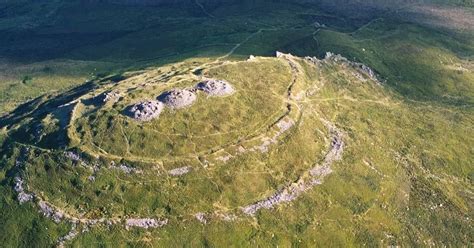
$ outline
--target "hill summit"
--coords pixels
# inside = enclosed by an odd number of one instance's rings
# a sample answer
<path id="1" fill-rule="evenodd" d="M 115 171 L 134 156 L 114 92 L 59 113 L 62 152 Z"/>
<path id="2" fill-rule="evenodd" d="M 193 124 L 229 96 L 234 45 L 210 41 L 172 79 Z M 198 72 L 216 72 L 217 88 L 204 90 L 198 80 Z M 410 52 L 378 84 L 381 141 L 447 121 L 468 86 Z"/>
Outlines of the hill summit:
<path id="1" fill-rule="evenodd" d="M 205 236 L 215 244 L 227 244 L 221 234 L 233 233 L 232 242 L 246 240 L 257 222 L 273 235 L 259 235 L 259 243 L 285 243 L 285 235 L 273 239 L 282 226 L 271 223 L 285 223 L 286 228 L 297 228 L 303 219 L 308 223 L 321 223 L 321 228 L 298 231 L 301 239 L 311 239 L 315 234 L 336 228 L 327 220 L 334 216 L 351 214 L 374 222 L 373 235 L 396 241 L 413 227 L 424 224 L 409 217 L 436 207 L 442 214 L 446 206 L 451 214 L 445 221 L 470 226 L 462 210 L 467 205 L 465 199 L 451 195 L 441 194 L 426 201 L 420 198 L 433 189 L 427 180 L 437 168 L 426 168 L 423 161 L 437 159 L 417 146 L 427 138 L 417 135 L 420 129 L 432 128 L 442 135 L 429 137 L 435 143 L 447 132 L 440 123 L 449 122 L 456 128 L 467 131 L 468 117 L 462 117 L 454 123 L 435 112 L 406 103 L 384 85 L 383 79 L 367 66 L 328 52 L 324 59 L 309 57 L 303 58 L 278 52 L 276 57 L 252 57 L 245 61 L 223 61 L 219 59 L 193 59 L 160 67 L 126 73 L 122 75 L 95 80 L 61 94 L 44 96 L 19 108 L 1 120 L 2 126 L 8 133 L 8 155 L 2 161 L 14 179 L 12 184 L 20 204 L 32 204 L 38 213 L 70 228 L 58 237 L 57 244 L 87 244 L 89 239 L 107 231 L 107 242 L 120 233 L 120 239 L 138 236 L 151 244 L 168 245 L 181 238 L 199 239 L 200 231 L 203 227 L 213 230 Z M 462 228 L 457 235 L 462 239 L 469 239 L 469 232 Z M 407 154 L 421 154 L 421 162 Z M 332 212 L 324 212 L 328 205 L 335 205 Z M 345 231 L 361 233 L 347 225 Z M 469 152 L 461 146 L 456 152 Z M 439 152 L 442 147 L 431 147 Z"/>

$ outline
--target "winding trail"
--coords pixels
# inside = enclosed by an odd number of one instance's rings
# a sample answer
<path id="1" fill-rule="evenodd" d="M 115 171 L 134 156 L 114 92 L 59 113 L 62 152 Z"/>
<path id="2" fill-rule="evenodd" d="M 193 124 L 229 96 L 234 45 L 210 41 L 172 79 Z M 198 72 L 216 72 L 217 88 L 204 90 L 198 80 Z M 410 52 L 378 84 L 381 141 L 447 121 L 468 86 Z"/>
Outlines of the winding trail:
<path id="1" fill-rule="evenodd" d="M 216 61 L 226 58 L 230 56 L 242 45 L 247 42 L 254 37 L 264 31 L 275 31 L 279 29 L 275 28 L 262 28 L 257 31 L 253 33 L 248 36 L 242 41 L 234 46 L 228 53 L 218 58 Z"/>
<path id="2" fill-rule="evenodd" d="M 203 12 L 208 16 L 211 18 L 215 18 L 215 16 L 214 16 L 208 12 L 204 6 L 202 6 L 204 5 L 200 3 L 199 0 L 195 0 L 195 4 L 199 7 L 200 7 Z"/>
<path id="3" fill-rule="evenodd" d="M 333 30 L 333 31 L 344 34 L 351 35 L 355 35 L 355 34 L 363 29 L 368 27 L 374 23 L 378 21 L 382 21 L 386 19 L 383 17 L 378 17 L 373 19 L 372 19 L 365 24 L 350 32 L 344 32 Z M 412 3 L 410 4 L 406 4 L 397 8 L 385 11 L 382 15 L 383 16 L 389 16 L 400 11 L 402 11 L 405 9 L 409 9 L 417 5 L 418 4 Z M 400 31 L 398 29 L 396 32 L 383 35 L 379 36 L 379 37 L 360 39 L 359 40 L 355 39 L 354 38 L 354 42 L 363 42 L 390 37 L 392 35 L 396 34 Z M 316 37 L 316 34 L 324 28 L 322 27 L 318 27 L 316 31 L 312 33 L 313 41 L 314 39 L 317 43 L 318 48 L 319 46 L 319 42 Z M 345 23 L 347 20 L 343 18 L 342 19 Z M 330 15 L 332 17 L 336 17 L 331 15 Z M 310 13 L 305 13 L 308 14 Z"/>
<path id="4" fill-rule="evenodd" d="M 328 150 L 320 163 L 317 163 L 296 181 L 267 197 L 252 204 L 240 207 L 238 207 L 242 213 L 248 216 L 254 216 L 260 209 L 271 209 L 279 205 L 290 202 L 295 200 L 304 193 L 318 185 L 322 184 L 324 178 L 333 172 L 332 167 L 333 163 L 342 159 L 343 149 L 344 149 L 343 132 L 332 123 L 322 118 L 320 119 L 328 129 L 330 134 L 330 142 Z M 283 118 L 287 117 L 292 110 L 291 106 L 295 105 L 301 119 L 303 113 L 300 104 L 308 101 L 306 100 L 295 102 L 293 100 L 293 87 L 298 81 L 298 77 L 301 73 L 297 64 L 294 60 L 293 56 L 289 54 L 277 53 L 277 57 L 286 60 L 290 67 L 293 75 L 291 81 L 288 86 L 286 100 L 288 103 L 288 110 L 287 114 L 274 124 L 279 125 L 283 120 Z M 198 213 L 195 215 L 198 220 L 204 224 L 207 224 L 208 220 L 213 217 L 225 220 L 222 216 L 222 212 L 215 212 L 206 216 L 204 213 Z M 292 124 L 285 127 L 285 131 L 297 124 L 291 118 Z M 231 211 L 227 211 L 224 216 L 232 216 Z M 231 159 L 233 155 L 228 155 L 225 160 Z M 234 215 L 234 220 L 240 219 Z"/>
<path id="5" fill-rule="evenodd" d="M 321 163 L 316 163 L 312 168 L 303 175 L 301 175 L 300 179 L 283 188 L 269 196 L 252 204 L 244 206 L 239 208 L 241 212 L 248 216 L 254 216 L 260 209 L 271 209 L 276 207 L 279 205 L 290 202 L 295 200 L 304 193 L 318 185 L 322 184 L 325 177 L 332 173 L 332 167 L 333 163 L 342 159 L 343 149 L 344 149 L 343 132 L 337 128 L 334 124 L 322 118 L 320 119 L 328 129 L 331 134 L 329 148 Z M 297 80 L 297 76 L 299 72 L 297 64 L 292 60 L 292 56 L 287 54 L 280 54 L 280 57 L 288 61 L 294 76 L 288 88 L 288 102 L 292 102 L 292 89 Z M 304 103 L 308 100 L 299 100 L 295 103 L 299 110 L 301 110 L 298 103 Z M 210 215 L 219 218 L 219 214 Z"/>

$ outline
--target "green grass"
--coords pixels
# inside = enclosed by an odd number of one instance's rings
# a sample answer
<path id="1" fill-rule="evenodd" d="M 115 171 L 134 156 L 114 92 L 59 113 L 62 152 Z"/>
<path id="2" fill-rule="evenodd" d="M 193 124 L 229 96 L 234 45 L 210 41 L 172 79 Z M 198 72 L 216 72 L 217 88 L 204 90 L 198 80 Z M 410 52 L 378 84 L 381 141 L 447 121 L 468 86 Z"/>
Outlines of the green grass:
<path id="1" fill-rule="evenodd" d="M 473 105 L 473 73 L 469 68 L 471 63 L 469 58 L 474 52 L 474 45 L 468 40 L 458 40 L 446 34 L 410 24 L 396 24 L 389 20 L 382 20 L 368 26 L 352 35 L 328 30 L 321 30 L 316 37 L 321 46 L 318 48 L 321 54 L 325 51 L 337 51 L 349 58 L 354 58 L 368 64 L 384 77 L 389 85 L 403 95 L 411 99 L 438 102 L 455 105 Z"/>
<path id="2" fill-rule="evenodd" d="M 289 69 L 280 64 L 269 63 L 260 65 L 243 67 L 239 66 L 227 66 L 216 73 L 210 72 L 208 76 L 226 79 L 235 86 L 237 91 L 235 95 L 220 99 L 206 98 L 205 94 L 199 94 L 199 98 L 196 104 L 185 111 L 165 111 L 159 120 L 144 124 L 138 123 L 120 114 L 130 105 L 142 99 L 153 99 L 166 90 L 178 87 L 192 87 L 199 81 L 192 81 L 176 84 L 168 81 L 166 87 L 154 85 L 134 91 L 126 91 L 130 96 L 126 101 L 122 101 L 111 109 L 102 109 L 97 113 L 79 118 L 74 130 L 79 130 L 78 137 L 84 145 L 94 144 L 110 154 L 127 157 L 128 156 L 138 157 L 146 159 L 155 159 L 159 158 L 172 160 L 177 157 L 184 156 L 193 152 L 199 154 L 253 133 L 273 120 L 268 119 L 284 111 L 284 105 L 280 99 L 284 94 L 287 82 L 290 80 Z M 258 97 L 251 97 L 254 93 L 269 88 L 273 90 Z M 128 142 L 129 146 L 128 152 L 124 144 Z M 124 88 L 127 83 L 122 83 L 119 87 Z M 271 73 L 275 77 L 267 77 Z M 172 153 L 168 150 L 172 146 Z M 248 76 L 249 71 L 252 76 Z"/>
<path id="3" fill-rule="evenodd" d="M 67 133 L 85 142 L 85 146 L 70 140 L 87 154 L 85 163 L 97 163 L 104 168 L 98 171 L 93 182 L 88 181 L 93 171 L 77 165 L 63 155 L 61 150 L 47 151 L 32 147 L 32 156 L 27 157 L 26 173 L 28 185 L 33 189 L 41 189 L 41 195 L 55 205 L 74 213 L 86 210 L 86 217 L 149 216 L 166 216 L 171 222 L 164 228 L 147 232 L 137 230 L 127 231 L 114 226 L 109 234 L 100 225 L 73 241 L 76 246 L 87 246 L 94 242 L 111 245 L 119 243 L 168 246 L 186 243 L 198 245 L 238 245 L 249 246 L 254 244 L 293 245 L 418 245 L 429 240 L 435 244 L 468 244 L 470 229 L 467 218 L 472 211 L 466 194 L 470 187 L 468 181 L 472 171 L 472 152 L 469 146 L 474 140 L 468 135 L 473 121 L 471 110 L 464 110 L 405 101 L 402 95 L 371 81 L 362 82 L 353 76 L 354 70 L 344 65 L 326 62 L 318 67 L 299 60 L 302 71 L 295 87 L 294 91 L 307 90 L 315 86 L 320 89 L 301 102 L 302 115 L 297 128 L 285 137 L 267 153 L 254 152 L 238 156 L 226 164 L 214 160 L 207 169 L 192 157 L 193 151 L 184 142 L 166 149 L 172 152 L 169 158 L 160 154 L 160 146 L 143 142 L 141 153 L 136 156 L 119 151 L 124 140 L 114 140 L 115 136 L 120 137 L 122 132 L 111 127 L 123 124 L 120 110 L 129 103 L 158 94 L 167 87 L 135 93 L 113 106 L 109 118 L 103 109 L 90 108 L 84 118 L 75 114 L 73 121 L 85 126 L 103 138 L 99 146 L 107 151 L 100 153 L 87 146 L 87 136 L 78 136 L 72 132 Z M 325 118 L 337 124 L 344 132 L 345 149 L 342 161 L 333 166 L 334 172 L 317 188 L 306 193 L 291 204 L 285 204 L 275 209 L 260 211 L 256 217 L 258 225 L 252 224 L 252 219 L 246 218 L 236 222 L 211 221 L 209 225 L 203 226 L 192 217 L 195 212 L 229 211 L 239 214 L 239 207 L 256 201 L 296 180 L 324 156 L 327 132 L 320 118 Z M 283 95 L 290 77 L 283 72 L 288 70 L 279 59 L 258 59 L 258 62 L 243 62 L 219 66 L 204 72 L 208 76 L 224 78 L 233 83 L 238 91 L 247 91 L 247 97 L 237 94 L 224 102 L 241 109 L 248 98 L 257 99 L 263 95 L 254 93 L 268 82 L 276 84 L 271 89 Z M 204 98 L 188 109 L 164 114 L 161 118 L 141 128 L 127 126 L 125 130 L 160 145 L 165 139 L 159 137 L 153 138 L 148 133 L 166 128 L 167 119 L 173 115 L 177 123 L 181 121 L 190 127 L 203 124 L 197 116 L 211 114 L 198 107 L 209 105 L 212 100 Z M 128 174 L 106 167 L 112 159 L 144 170 L 143 174 Z M 195 169 L 190 174 L 182 177 L 169 177 L 164 170 L 188 165 Z M 222 145 L 211 138 L 204 140 L 194 140 L 190 133 L 189 138 L 181 141 L 198 142 L 194 149 L 205 149 L 207 145 Z M 115 86 L 124 89 L 145 78 L 139 75 L 126 80 Z M 102 112 L 107 123 L 80 121 Z M 239 124 L 239 119 L 225 117 L 218 125 Z M 179 129 L 179 125 L 174 124 L 173 134 L 185 134 L 194 129 Z M 147 76 L 166 74 L 167 68 L 148 71 Z M 184 73 L 189 63 L 168 67 Z M 256 101 L 248 105 L 264 110 L 263 103 Z M 154 158 L 156 162 L 144 161 L 131 161 L 135 158 Z M 229 239 L 221 239 L 230 232 L 238 232 Z M 11 165 L 16 156 L 3 158 Z M 237 130 L 240 136 L 250 129 Z M 262 111 L 258 118 L 270 116 Z M 267 101 L 277 106 L 282 103 Z M 251 118 L 258 124 L 260 119 Z M 130 125 L 135 125 L 133 121 L 127 120 Z M 94 158 L 99 153 L 100 161 Z M 181 142 L 179 138 L 170 139 Z"/>
<path id="4" fill-rule="evenodd" d="M 68 223 L 61 223 L 57 224 L 38 213 L 36 206 L 30 205 L 19 205 L 16 198 L 16 193 L 12 190 L 13 181 L 10 175 L 14 174 L 18 168 L 14 168 L 14 161 L 7 159 L 18 155 L 19 151 L 15 149 L 12 151 L 2 152 L 2 170 L 0 177 L 2 187 L 0 187 L 0 211 L 1 215 L 0 222 L 4 228 L 0 237 L 2 244 L 9 247 L 26 247 L 34 244 L 40 247 L 48 247 L 54 245 L 55 240 L 64 235 L 68 232 L 70 227 Z"/>
<path id="5" fill-rule="evenodd" d="M 474 77 L 472 67 L 473 44 L 469 37 L 390 18 L 381 19 L 357 29 L 368 20 L 333 16 L 306 6 L 279 4 L 238 5 L 213 9 L 214 19 L 204 17 L 200 10 L 111 6 L 106 12 L 103 4 L 87 9 L 88 15 L 76 13 L 77 4 L 60 2 L 50 5 L 14 6 L 25 15 L 11 16 L 0 21 L 1 30 L 9 30 L 0 40 L 7 42 L 0 52 L 8 58 L 1 67 L 0 90 L 0 113 L 11 112 L 0 119 L 0 180 L 1 240 L 7 247 L 23 247 L 34 243 L 41 247 L 53 246 L 58 238 L 69 231 L 69 223 L 56 224 L 41 215 L 34 203 L 19 205 L 12 190 L 14 176 L 22 175 L 32 191 L 75 216 L 82 212 L 86 218 L 144 216 L 169 218 L 169 224 L 164 228 L 126 231 L 122 225 L 95 226 L 72 241 L 71 246 L 224 246 L 239 247 L 270 246 L 469 246 L 472 242 L 471 236 L 473 164 L 472 138 Z M 169 88 L 193 86 L 199 80 L 190 74 L 193 69 L 226 54 L 238 43 L 242 44 L 226 60 L 243 60 L 251 54 L 270 56 L 277 50 L 304 56 L 323 56 L 328 50 L 372 66 L 385 82 L 381 86 L 370 80 L 362 82 L 353 75 L 358 72 L 344 64 L 325 62 L 317 66 L 295 58 L 299 71 L 292 93 L 306 92 L 297 109 L 295 100 L 284 99 L 293 75 L 284 59 L 262 58 L 249 62 L 207 64 L 201 72 L 206 76 L 227 80 L 237 88 L 236 94 L 225 98 L 208 98 L 200 92 L 197 102 L 188 109 L 163 112 L 159 119 L 148 123 L 138 123 L 123 115 L 124 108 L 143 99 L 152 99 Z M 331 165 L 334 172 L 319 185 L 292 202 L 273 209 L 259 211 L 255 218 L 243 216 L 239 207 L 255 202 L 305 176 L 309 168 L 321 162 L 327 149 L 329 133 L 321 118 L 335 123 L 344 133 L 345 146 L 342 160 Z M 268 153 L 252 152 L 237 156 L 225 164 L 216 158 L 221 155 L 236 154 L 237 144 L 248 148 L 261 143 L 258 134 L 273 135 L 275 130 L 269 126 L 287 111 L 287 103 L 293 106 L 291 116 L 298 124 L 271 146 Z M 125 98 L 114 104 L 96 106 L 87 101 L 107 89 L 116 89 L 125 93 Z M 205 226 L 193 217 L 196 212 L 237 214 L 241 219 L 233 223 L 214 218 Z M 87 164 L 100 166 L 96 173 L 64 156 L 64 148 L 80 152 Z M 108 167 L 112 161 L 143 170 L 143 174 L 128 174 Z M 42 21 L 27 34 L 14 28 L 13 23 L 30 23 L 37 18 Z M 181 177 L 170 177 L 166 170 L 190 165 L 193 171 Z M 317 18 L 328 26 L 313 35 L 312 22 Z M 55 18 L 38 15 L 52 6 L 56 7 Z M 79 98 L 83 100 L 74 109 L 59 106 Z M 153 79 L 157 81 L 143 88 L 133 88 Z M 14 167 L 17 160 L 25 160 L 25 168 Z M 26 100 L 42 96 L 10 112 Z M 30 149 L 26 157 L 19 152 L 24 146 Z M 12 42 L 19 37 L 30 37 L 19 43 Z M 225 151 L 212 152 L 223 146 Z"/>
<path id="6" fill-rule="evenodd" d="M 3 74 L 0 80 L 0 113 L 7 113 L 25 101 L 53 91 L 63 91 L 98 75 L 104 75 L 160 64 L 179 61 L 188 58 L 222 56 L 247 37 L 261 28 L 277 28 L 283 30 L 274 38 L 289 43 L 293 38 L 293 30 L 284 30 L 291 27 L 310 25 L 307 21 L 293 15 L 291 11 L 304 11 L 301 7 L 283 4 L 271 6 L 265 5 L 244 7 L 237 5 L 233 8 L 222 8 L 215 10 L 216 19 L 205 18 L 193 9 L 135 7 L 112 5 L 93 4 L 87 7 L 73 3 L 51 2 L 47 4 L 37 4 L 33 5 L 19 4 L 11 7 L 7 13 L 18 13 L 10 16 L 0 23 L 2 32 L 0 53 L 4 59 L 1 69 Z M 255 50 L 266 46 L 265 55 L 274 53 L 275 44 L 265 44 L 267 40 L 261 40 Z M 47 9 L 52 15 L 41 17 L 37 14 Z M 22 25 L 28 26 L 32 21 L 36 25 L 25 30 Z M 31 77 L 27 85 L 22 82 L 25 77 Z M 87 8 L 87 15 L 82 15 L 84 8 Z M 283 21 L 279 21 L 282 16 L 287 16 Z M 245 12 L 249 13 L 245 16 L 241 16 Z M 11 23 L 18 23 L 14 27 Z"/>
<path id="7" fill-rule="evenodd" d="M 473 53 L 472 36 L 463 37 L 459 35 L 446 34 L 432 29 L 404 23 L 389 18 L 372 24 L 350 36 L 339 32 L 351 32 L 369 21 L 363 17 L 348 17 L 331 15 L 311 6 L 260 3 L 219 7 L 213 10 L 214 19 L 204 17 L 198 8 L 136 7 L 116 5 L 92 4 L 84 7 L 72 2 L 67 3 L 50 1 L 44 4 L 29 4 L 19 3 L 4 11 L 9 14 L 0 24 L 2 32 L 0 53 L 4 59 L 0 81 L 0 113 L 10 112 L 22 102 L 48 92 L 67 89 L 97 75 L 111 74 L 132 69 L 178 61 L 193 57 L 219 56 L 228 52 L 232 47 L 260 29 L 264 29 L 262 33 L 255 36 L 235 51 L 234 58 L 241 58 L 250 55 L 272 55 L 276 49 L 302 56 L 313 55 L 321 56 L 327 51 L 333 51 L 364 62 L 373 67 L 402 93 L 411 97 L 425 99 L 435 96 L 455 105 L 473 101 L 464 97 L 465 92 L 472 92 L 472 75 L 468 72 L 458 72 L 452 68 L 448 70 L 432 63 L 434 59 L 451 63 L 456 57 L 469 58 Z M 312 24 L 316 19 L 330 28 L 317 33 L 317 42 L 312 39 Z M 468 82 L 463 85 L 454 85 L 457 81 Z M 25 77 L 31 77 L 27 84 L 22 82 Z M 412 56 L 399 57 L 400 52 Z M 81 14 L 86 7 L 88 15 Z M 38 13 L 50 13 L 44 17 Z"/>

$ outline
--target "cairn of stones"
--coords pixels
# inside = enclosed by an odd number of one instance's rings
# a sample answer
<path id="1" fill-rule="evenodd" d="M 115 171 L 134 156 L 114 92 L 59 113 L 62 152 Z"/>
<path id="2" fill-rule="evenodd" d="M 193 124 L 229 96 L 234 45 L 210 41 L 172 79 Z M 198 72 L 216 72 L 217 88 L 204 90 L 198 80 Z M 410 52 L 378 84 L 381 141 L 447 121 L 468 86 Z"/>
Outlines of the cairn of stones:
<path id="1" fill-rule="evenodd" d="M 186 107 L 192 105 L 197 98 L 196 94 L 195 94 L 194 90 L 186 89 L 172 89 L 172 90 L 162 93 L 158 98 L 159 101 L 163 103 L 167 106 L 173 109 L 178 109 Z"/>
<path id="2" fill-rule="evenodd" d="M 127 110 L 129 116 L 137 120 L 142 121 L 149 121 L 158 118 L 164 107 L 162 102 L 156 101 L 144 101 L 131 106 L 128 111 Z"/>
<path id="3" fill-rule="evenodd" d="M 126 110 L 126 114 L 132 118 L 139 121 L 150 121 L 159 117 L 165 106 L 174 109 L 181 109 L 192 105 L 197 99 L 196 91 L 201 91 L 205 93 L 209 96 L 225 96 L 233 94 L 235 91 L 231 84 L 224 80 L 208 79 L 198 83 L 193 88 L 187 89 L 173 89 L 165 92 L 158 96 L 156 101 L 151 101 L 149 100 L 137 103 L 131 106 Z"/>
<path id="4" fill-rule="evenodd" d="M 210 96 L 222 96 L 231 95 L 235 91 L 233 87 L 227 82 L 222 80 L 209 79 L 199 83 L 196 85 L 196 89 L 204 92 Z"/>

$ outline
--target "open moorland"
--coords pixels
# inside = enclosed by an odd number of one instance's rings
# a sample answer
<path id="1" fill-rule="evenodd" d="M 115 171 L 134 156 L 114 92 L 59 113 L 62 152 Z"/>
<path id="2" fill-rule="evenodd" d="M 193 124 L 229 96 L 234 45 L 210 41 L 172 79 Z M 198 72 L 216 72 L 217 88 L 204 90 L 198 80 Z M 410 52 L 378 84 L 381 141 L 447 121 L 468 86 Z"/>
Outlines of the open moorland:
<path id="1" fill-rule="evenodd" d="M 104 3 L 87 5 L 90 15 L 79 14 L 75 2 L 49 1 L 45 3 L 1 5 L 1 35 L 0 118 L 0 242 L 7 247 L 27 247 L 33 243 L 40 247 L 62 246 L 85 247 L 106 246 L 158 247 L 181 246 L 239 247 L 270 246 L 468 246 L 473 244 L 474 116 L 474 35 L 468 24 L 473 16 L 469 8 L 419 5 L 409 9 L 368 10 L 365 16 L 311 5 L 277 3 L 231 4 L 218 7 L 199 3 L 181 8 L 117 5 Z M 432 18 L 416 19 L 415 10 Z"/>

